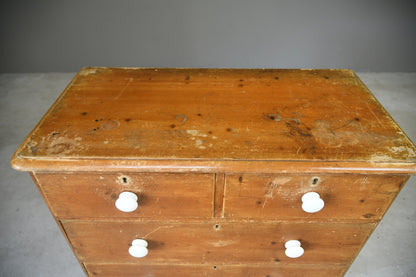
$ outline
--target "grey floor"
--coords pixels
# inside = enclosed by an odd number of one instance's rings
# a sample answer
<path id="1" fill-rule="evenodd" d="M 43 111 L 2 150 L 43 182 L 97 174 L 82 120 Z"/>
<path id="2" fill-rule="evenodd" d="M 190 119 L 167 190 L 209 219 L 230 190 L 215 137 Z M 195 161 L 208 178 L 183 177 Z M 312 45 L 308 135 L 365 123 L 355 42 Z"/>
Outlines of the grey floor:
<path id="1" fill-rule="evenodd" d="M 0 74 L 0 81 L 0 237 L 0 276 L 16 276 L 69 277 L 84 276 L 82 271 L 35 186 L 27 173 L 12 170 L 9 164 L 12 154 L 69 82 L 74 74 L 51 73 L 47 74 Z M 416 276 L 416 178 L 412 177 L 399 195 L 346 275 L 348 277 L 368 276 L 381 277 L 403 276 L 412 277 Z M 391 114 L 412 140 L 416 142 L 416 73 L 360 73 L 359 76 Z"/>

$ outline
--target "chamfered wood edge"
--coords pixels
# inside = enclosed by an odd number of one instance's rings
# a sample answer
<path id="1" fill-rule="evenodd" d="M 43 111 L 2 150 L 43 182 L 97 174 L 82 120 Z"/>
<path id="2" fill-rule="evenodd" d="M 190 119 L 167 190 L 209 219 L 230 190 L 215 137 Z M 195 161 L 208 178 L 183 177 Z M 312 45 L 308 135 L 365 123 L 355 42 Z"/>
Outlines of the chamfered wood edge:
<path id="1" fill-rule="evenodd" d="M 355 161 L 288 161 L 230 160 L 161 160 L 107 159 L 70 159 L 66 158 L 44 159 L 33 159 L 14 156 L 11 162 L 12 167 L 17 170 L 24 171 L 40 171 L 44 172 L 57 171 L 80 171 L 117 172 L 121 171 L 130 172 L 198 172 L 215 173 L 219 172 L 230 173 L 294 173 L 346 173 L 379 174 L 405 174 L 416 175 L 416 163 L 412 162 L 377 162 Z"/>

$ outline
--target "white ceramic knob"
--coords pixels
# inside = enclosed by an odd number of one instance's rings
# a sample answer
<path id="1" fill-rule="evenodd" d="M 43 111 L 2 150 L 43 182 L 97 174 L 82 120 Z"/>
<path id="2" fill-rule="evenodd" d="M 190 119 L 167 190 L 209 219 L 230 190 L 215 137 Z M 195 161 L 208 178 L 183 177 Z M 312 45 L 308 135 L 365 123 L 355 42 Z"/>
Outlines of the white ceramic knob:
<path id="1" fill-rule="evenodd" d="M 132 241 L 132 245 L 129 249 L 129 254 L 134 257 L 136 258 L 140 258 L 144 257 L 148 254 L 148 250 L 147 248 L 148 244 L 146 240 L 140 239 L 136 239 Z"/>
<path id="2" fill-rule="evenodd" d="M 137 201 L 138 199 L 137 195 L 131 192 L 123 192 L 118 196 L 120 197 L 116 200 L 115 205 L 116 206 L 118 210 L 125 212 L 131 212 L 137 209 L 138 205 Z"/>
<path id="3" fill-rule="evenodd" d="M 323 209 L 325 202 L 321 199 L 319 194 L 315 192 L 308 192 L 302 196 L 302 209 L 306 212 L 311 213 L 315 213 Z"/>
<path id="4" fill-rule="evenodd" d="M 297 258 L 303 255 L 304 254 L 304 250 L 301 246 L 301 243 L 297 240 L 290 240 L 285 243 L 286 250 L 285 251 L 286 256 L 290 258 Z"/>

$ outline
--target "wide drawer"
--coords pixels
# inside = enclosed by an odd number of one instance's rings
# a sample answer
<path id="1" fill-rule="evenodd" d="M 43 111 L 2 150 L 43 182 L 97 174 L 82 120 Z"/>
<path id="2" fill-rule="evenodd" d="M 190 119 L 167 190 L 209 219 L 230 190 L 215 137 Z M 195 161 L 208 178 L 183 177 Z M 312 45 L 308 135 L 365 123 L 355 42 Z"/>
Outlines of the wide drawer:
<path id="1" fill-rule="evenodd" d="M 95 173 L 76 173 L 48 174 L 44 173 L 35 175 L 54 215 L 62 219 L 85 218 L 202 218 L 211 217 L 213 209 L 214 175 L 210 174 L 199 174 L 139 173 L 117 174 Z M 122 212 L 116 208 L 115 203 L 121 192 L 133 192 L 138 198 L 138 208 L 131 212 Z"/>
<path id="2" fill-rule="evenodd" d="M 270 277 L 274 276 L 291 277 L 332 277 L 341 276 L 346 269 L 345 266 L 300 266 L 296 265 L 292 266 L 271 266 L 223 265 L 170 265 L 146 265 L 124 264 L 86 264 L 86 267 L 91 276 L 108 277 L 122 276 L 125 277 L 137 277 L 142 276 L 151 277 L 168 276 L 173 277 L 196 276 L 252 276 Z"/>
<path id="3" fill-rule="evenodd" d="M 231 174 L 226 176 L 226 182 L 224 212 L 224 216 L 228 218 L 243 218 L 284 219 L 296 219 L 307 220 L 312 219 L 335 220 L 368 220 L 375 221 L 381 218 L 403 185 L 407 180 L 409 176 L 375 175 L 353 175 L 349 174 L 337 175 L 287 175 L 265 174 L 261 175 L 251 174 Z M 316 192 L 324 202 L 324 206 L 322 210 L 312 213 L 302 210 L 302 196 L 309 192 Z"/>
<path id="4" fill-rule="evenodd" d="M 335 224 L 313 223 L 262 223 L 216 222 L 194 223 L 160 222 L 114 221 L 90 222 L 86 221 L 63 221 L 63 227 L 80 260 L 91 263 L 133 263 L 138 264 L 161 263 L 213 263 L 230 264 L 234 263 L 281 264 L 347 264 L 355 256 L 375 225 L 375 223 L 347 224 L 343 223 Z M 148 243 L 148 255 L 142 258 L 135 258 L 129 255 L 128 251 L 134 239 L 145 239 Z M 299 240 L 305 252 L 300 258 L 290 258 L 285 255 L 285 243 L 289 240 Z"/>

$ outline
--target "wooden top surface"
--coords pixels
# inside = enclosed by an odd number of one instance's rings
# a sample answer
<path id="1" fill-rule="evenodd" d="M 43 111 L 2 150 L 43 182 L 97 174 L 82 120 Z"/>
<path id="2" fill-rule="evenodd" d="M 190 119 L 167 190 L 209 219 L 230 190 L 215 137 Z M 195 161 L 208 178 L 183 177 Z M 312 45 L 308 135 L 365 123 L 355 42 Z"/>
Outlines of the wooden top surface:
<path id="1" fill-rule="evenodd" d="M 75 77 L 71 83 L 18 150 L 12 160 L 12 165 L 19 170 L 160 170 L 181 171 L 195 168 L 204 171 L 247 171 L 255 166 L 261 171 L 277 171 L 288 168 L 310 171 L 331 170 L 346 172 L 357 170 L 395 171 L 405 173 L 416 173 L 416 148 L 354 73 L 349 70 L 292 70 L 258 69 L 161 69 L 129 68 L 84 68 Z"/>

